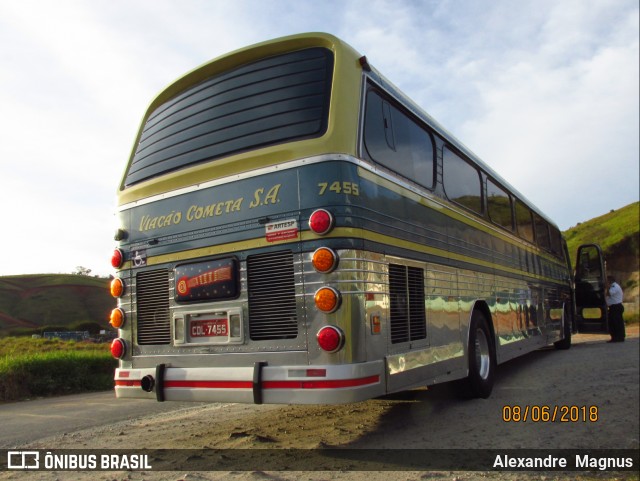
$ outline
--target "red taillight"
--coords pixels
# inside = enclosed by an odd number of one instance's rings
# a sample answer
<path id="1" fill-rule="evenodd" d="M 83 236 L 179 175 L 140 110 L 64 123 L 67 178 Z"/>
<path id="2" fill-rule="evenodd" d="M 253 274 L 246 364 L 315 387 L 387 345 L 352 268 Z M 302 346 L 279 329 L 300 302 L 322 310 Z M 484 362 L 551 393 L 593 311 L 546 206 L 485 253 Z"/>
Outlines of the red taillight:
<path id="1" fill-rule="evenodd" d="M 320 348 L 327 352 L 332 353 L 336 352 L 341 349 L 344 344 L 344 334 L 338 327 L 332 326 L 325 326 L 318 331 L 317 336 L 317 341 Z"/>
<path id="2" fill-rule="evenodd" d="M 112 356 L 117 359 L 122 359 L 126 352 L 126 345 L 123 339 L 117 338 L 112 341 L 110 349 Z"/>
<path id="3" fill-rule="evenodd" d="M 124 293 L 125 288 L 124 281 L 118 278 L 114 278 L 111 282 L 110 287 L 110 292 L 113 297 L 121 297 Z"/>
<path id="4" fill-rule="evenodd" d="M 312 231 L 317 234 L 322 235 L 327 234 L 333 227 L 334 219 L 331 213 L 326 210 L 322 209 L 318 209 L 312 213 L 309 219 L 309 226 Z"/>
<path id="5" fill-rule="evenodd" d="M 117 269 L 117 268 L 121 267 L 122 264 L 124 259 L 123 251 L 119 249 L 115 249 L 112 255 L 111 259 L 111 263 L 112 267 Z"/>

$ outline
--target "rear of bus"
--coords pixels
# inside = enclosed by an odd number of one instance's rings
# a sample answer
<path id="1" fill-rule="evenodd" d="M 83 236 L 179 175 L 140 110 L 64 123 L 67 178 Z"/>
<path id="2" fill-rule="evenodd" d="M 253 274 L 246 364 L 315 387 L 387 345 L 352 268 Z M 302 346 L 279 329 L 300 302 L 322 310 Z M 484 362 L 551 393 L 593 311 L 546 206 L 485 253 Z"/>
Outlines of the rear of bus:
<path id="1" fill-rule="evenodd" d="M 119 302 L 110 319 L 119 330 L 111 353 L 120 360 L 114 383 L 117 397 L 165 400 L 273 403 L 325 403 L 352 402 L 384 394 L 384 340 L 380 334 L 381 296 L 367 294 L 367 284 L 381 286 L 377 255 L 362 253 L 363 241 L 352 210 L 362 202 L 356 163 L 350 160 L 356 156 L 362 72 L 357 53 L 330 35 L 316 34 L 284 38 L 238 51 L 201 66 L 173 83 L 153 101 L 144 117 L 119 192 L 119 222 L 112 264 L 117 271 L 111 290 Z"/>

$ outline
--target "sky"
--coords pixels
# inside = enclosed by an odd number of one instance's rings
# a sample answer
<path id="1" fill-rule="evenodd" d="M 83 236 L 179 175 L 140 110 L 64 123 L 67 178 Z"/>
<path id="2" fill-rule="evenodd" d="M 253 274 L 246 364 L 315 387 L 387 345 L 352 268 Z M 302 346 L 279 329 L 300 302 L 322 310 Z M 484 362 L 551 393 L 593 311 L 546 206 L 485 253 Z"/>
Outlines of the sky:
<path id="1" fill-rule="evenodd" d="M 111 0 L 71 1 L 0 0 L 0 244 L 2 248 L 0 275 L 43 273 L 74 273 L 79 265 L 98 275 L 111 274 L 110 259 L 113 248 L 117 189 L 143 114 L 153 98 L 173 80 L 210 59 L 248 45 L 286 35 L 315 31 L 329 32 L 348 42 L 381 72 L 563 229 L 639 200 L 639 56 L 639 5 L 637 0 L 249 0 Z"/>

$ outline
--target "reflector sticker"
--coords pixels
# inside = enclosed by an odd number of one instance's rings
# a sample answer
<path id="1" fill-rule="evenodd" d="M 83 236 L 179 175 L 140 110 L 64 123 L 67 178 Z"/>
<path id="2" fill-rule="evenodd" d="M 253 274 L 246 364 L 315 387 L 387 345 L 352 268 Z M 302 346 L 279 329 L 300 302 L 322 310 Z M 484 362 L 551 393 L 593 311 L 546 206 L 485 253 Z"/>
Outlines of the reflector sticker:
<path id="1" fill-rule="evenodd" d="M 265 226 L 265 237 L 268 242 L 276 242 L 286 240 L 294 239 L 298 238 L 298 224 L 296 219 L 288 219 L 280 221 L 268 223 Z"/>
<path id="2" fill-rule="evenodd" d="M 209 300 L 232 298 L 237 296 L 236 267 L 236 260 L 228 258 L 194 264 L 183 265 L 176 267 L 176 282 L 175 295 L 176 301 L 181 302 Z"/>

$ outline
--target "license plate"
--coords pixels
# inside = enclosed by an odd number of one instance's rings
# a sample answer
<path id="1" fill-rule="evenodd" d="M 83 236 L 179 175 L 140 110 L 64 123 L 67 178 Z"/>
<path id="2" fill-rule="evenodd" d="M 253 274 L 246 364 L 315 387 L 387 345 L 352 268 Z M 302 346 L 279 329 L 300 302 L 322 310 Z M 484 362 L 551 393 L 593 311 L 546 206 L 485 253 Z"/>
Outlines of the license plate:
<path id="1" fill-rule="evenodd" d="M 190 338 L 205 338 L 222 336 L 223 337 L 227 337 L 229 331 L 227 318 L 217 318 L 213 319 L 190 320 L 189 327 Z"/>

